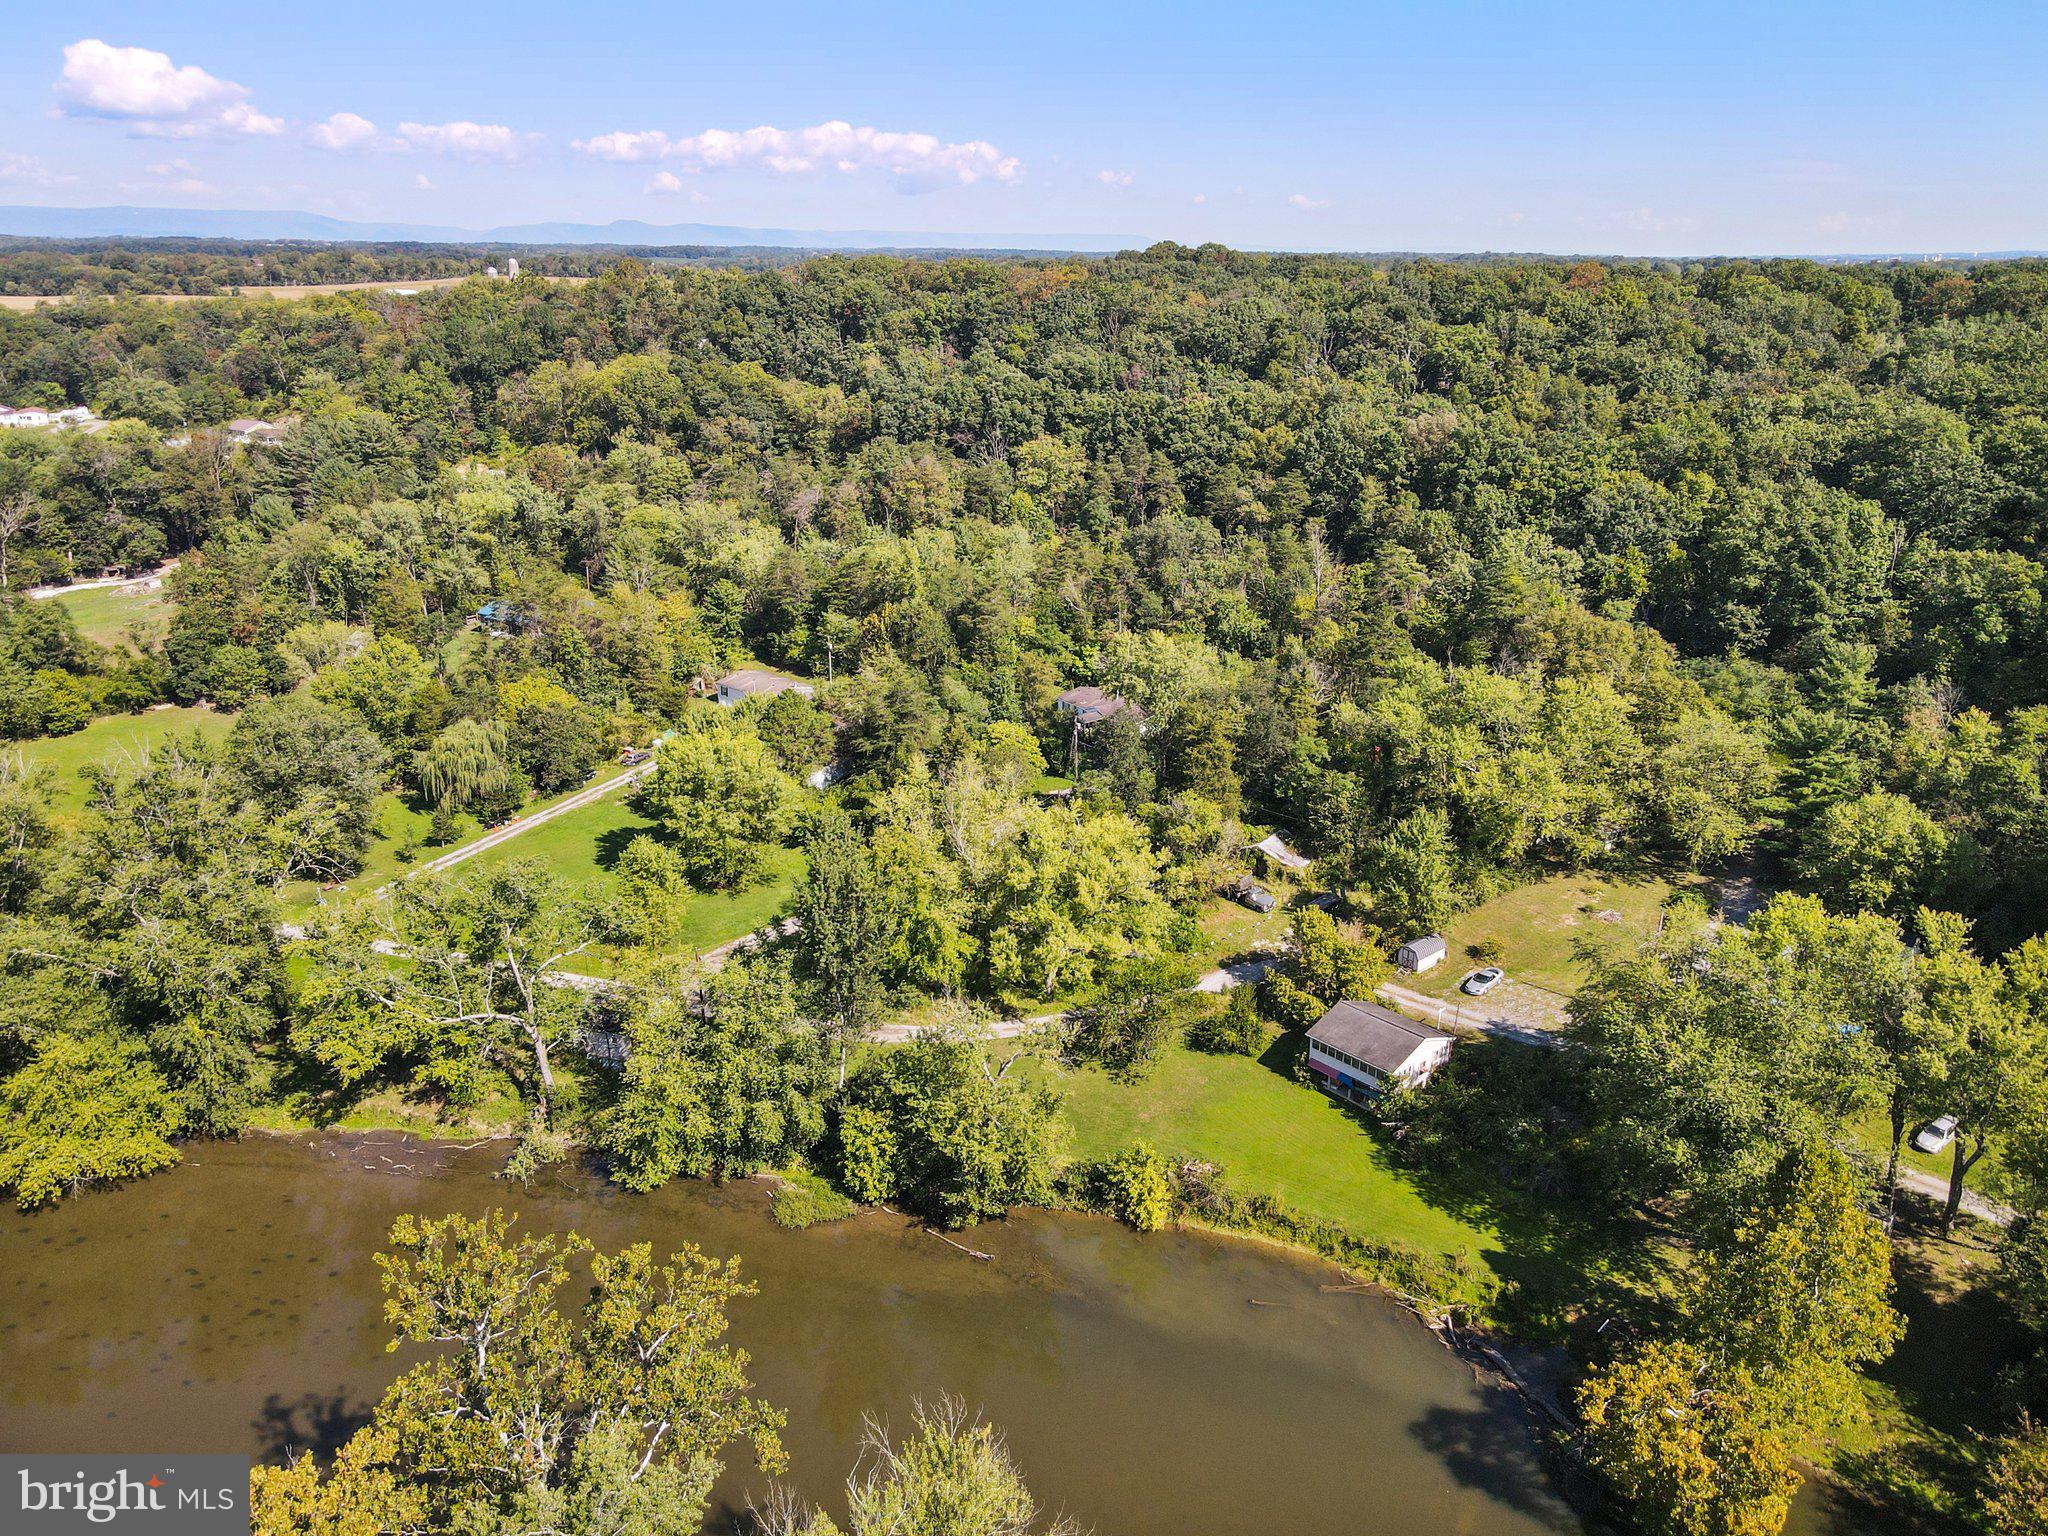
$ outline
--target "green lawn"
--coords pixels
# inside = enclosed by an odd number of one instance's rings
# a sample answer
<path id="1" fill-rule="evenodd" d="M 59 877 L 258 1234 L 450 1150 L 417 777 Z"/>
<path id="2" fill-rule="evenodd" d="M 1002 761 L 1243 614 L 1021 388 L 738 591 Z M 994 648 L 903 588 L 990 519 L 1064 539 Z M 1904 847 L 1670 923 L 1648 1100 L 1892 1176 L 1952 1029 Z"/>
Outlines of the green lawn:
<path id="1" fill-rule="evenodd" d="M 1584 872 L 1547 878 L 1507 891 L 1454 918 L 1443 930 L 1451 951 L 1439 967 L 1419 977 L 1398 976 L 1402 984 L 1432 995 L 1447 995 L 1477 964 L 1467 947 L 1490 937 L 1502 945 L 1503 965 L 1511 977 L 1568 995 L 1575 993 L 1583 975 L 1573 951 L 1580 942 L 1624 942 L 1658 931 L 1664 905 L 1674 893 L 1697 881 L 1695 877 L 1681 877 L 1676 881 L 1652 874 L 1614 875 Z"/>
<path id="2" fill-rule="evenodd" d="M 146 641 L 161 634 L 168 624 L 170 603 L 163 587 L 140 592 L 116 586 L 91 589 L 42 600 L 60 602 L 69 612 L 85 638 L 103 646 L 131 646 L 130 630 L 139 631 Z"/>
<path id="3" fill-rule="evenodd" d="M 1498 1234 L 1431 1204 L 1405 1174 L 1396 1169 L 1361 1119 L 1322 1093 L 1252 1058 L 1218 1056 L 1172 1047 L 1143 1082 L 1126 1086 L 1093 1069 L 1060 1075 L 1077 1157 L 1097 1158 L 1142 1140 L 1168 1156 L 1213 1161 L 1231 1187 L 1243 1193 L 1270 1193 L 1295 1208 L 1339 1223 L 1362 1236 L 1402 1242 L 1429 1253 L 1482 1255 L 1500 1246 Z"/>
<path id="4" fill-rule="evenodd" d="M 632 837 L 653 831 L 655 826 L 632 810 L 621 793 L 582 806 L 484 852 L 458 869 L 484 870 L 515 859 L 540 858 L 571 881 L 586 881 L 607 873 Z M 733 893 L 694 893 L 684 898 L 675 944 L 682 951 L 703 951 L 758 929 L 776 918 L 805 869 L 802 853 L 793 849 L 776 849 L 769 855 L 765 882 Z"/>
<path id="5" fill-rule="evenodd" d="M 387 792 L 376 801 L 376 831 L 362 870 L 331 895 L 354 895 L 369 892 L 420 865 L 484 836 L 487 830 L 467 813 L 457 817 L 457 835 L 443 843 L 428 842 L 433 816 L 416 808 L 405 796 Z M 588 846 L 580 847 L 573 831 L 558 847 L 545 847 L 542 857 L 561 855 L 571 878 L 582 878 L 597 871 Z M 502 845 L 504 857 L 540 847 L 561 824 L 572 822 L 578 813 L 571 813 Z M 311 882 L 303 882 L 286 890 L 286 906 L 310 907 L 322 894 Z M 586 783 L 531 802 L 520 814 L 528 816 L 588 787 Z M 602 764 L 591 780 L 597 783 L 618 773 L 616 765 Z M 501 854 L 496 849 L 478 859 L 480 864 Z M 411 842 L 413 856 L 401 859 L 400 852 Z"/>
<path id="6" fill-rule="evenodd" d="M 83 804 L 84 787 L 80 772 L 85 767 L 125 753 L 135 754 L 152 748 L 170 734 L 187 734 L 195 729 L 211 737 L 223 736 L 232 726 L 234 716 L 203 708 L 174 707 L 98 718 L 76 733 L 21 743 L 17 749 L 29 766 L 47 766 L 55 776 L 53 800 L 58 809 L 75 809 Z"/>

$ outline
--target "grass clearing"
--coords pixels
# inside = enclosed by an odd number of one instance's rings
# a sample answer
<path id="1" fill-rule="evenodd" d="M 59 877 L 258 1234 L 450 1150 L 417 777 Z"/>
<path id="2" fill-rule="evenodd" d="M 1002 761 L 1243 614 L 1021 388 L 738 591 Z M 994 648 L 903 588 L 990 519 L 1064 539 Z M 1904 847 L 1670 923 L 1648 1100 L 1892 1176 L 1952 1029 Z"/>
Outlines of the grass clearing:
<path id="1" fill-rule="evenodd" d="M 1343 1225 L 1363 1236 L 1401 1242 L 1433 1254 L 1466 1254 L 1482 1259 L 1501 1245 L 1498 1234 L 1431 1204 L 1406 1174 L 1396 1168 L 1372 1129 L 1328 1096 L 1275 1069 L 1276 1055 L 1287 1055 L 1287 1042 L 1277 1042 L 1264 1058 L 1211 1055 L 1171 1046 L 1146 1080 L 1126 1086 L 1093 1069 L 1058 1074 L 1077 1157 L 1098 1159 L 1143 1140 L 1168 1157 L 1215 1162 L 1229 1187 L 1246 1194 L 1271 1194 L 1292 1207 Z"/>
<path id="2" fill-rule="evenodd" d="M 484 870 L 518 859 L 539 858 L 570 882 L 588 882 L 608 874 L 627 844 L 636 836 L 656 832 L 655 824 L 633 811 L 621 792 L 589 803 L 489 849 L 458 869 Z M 800 850 L 778 848 L 768 853 L 764 882 L 738 891 L 693 893 L 683 898 L 673 943 L 676 951 L 701 952 L 752 932 L 774 920 L 788 900 L 806 866 Z"/>
<path id="3" fill-rule="evenodd" d="M 235 716 L 200 707 L 168 707 L 131 714 L 103 716 L 70 735 L 36 739 L 19 744 L 18 749 L 29 767 L 48 767 L 54 776 L 53 803 L 60 811 L 82 809 L 85 792 L 82 769 L 122 754 L 136 755 L 151 750 L 172 734 L 184 735 L 196 730 L 209 737 L 223 737 L 232 726 Z"/>
<path id="4" fill-rule="evenodd" d="M 1511 977 L 1568 996 L 1577 990 L 1584 972 L 1573 951 L 1581 941 L 1623 943 L 1654 934 L 1661 926 L 1663 909 L 1673 895 L 1698 886 L 1698 877 L 1635 872 L 1620 874 L 1583 872 L 1547 877 L 1500 894 L 1455 917 L 1443 930 L 1450 952 L 1439 967 L 1418 977 L 1398 976 L 1400 983 L 1432 996 L 1446 996 L 1480 963 L 1468 948 L 1490 938 L 1501 945 L 1501 964 Z"/>
<path id="5" fill-rule="evenodd" d="M 83 589 L 42 600 L 62 603 L 85 638 L 101 646 L 137 649 L 133 637 L 139 635 L 145 650 L 168 629 L 171 605 L 166 591 L 161 583 L 146 587 L 139 583 Z"/>

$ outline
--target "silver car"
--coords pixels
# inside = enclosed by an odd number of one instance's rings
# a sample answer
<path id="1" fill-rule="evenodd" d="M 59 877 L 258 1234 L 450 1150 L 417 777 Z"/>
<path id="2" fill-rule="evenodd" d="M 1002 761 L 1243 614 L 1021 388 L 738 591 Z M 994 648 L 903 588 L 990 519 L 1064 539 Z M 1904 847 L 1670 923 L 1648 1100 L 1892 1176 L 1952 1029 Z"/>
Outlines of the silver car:
<path id="1" fill-rule="evenodd" d="M 1952 1114 L 1941 1116 L 1922 1126 L 1913 1136 L 1912 1145 L 1915 1150 L 1925 1154 L 1935 1154 L 1945 1149 L 1953 1142 L 1959 1127 L 1958 1117 Z"/>
<path id="2" fill-rule="evenodd" d="M 1505 973 L 1499 966 L 1489 966 L 1475 972 L 1466 977 L 1461 984 L 1461 989 L 1470 996 L 1483 996 L 1499 985 L 1505 978 Z"/>

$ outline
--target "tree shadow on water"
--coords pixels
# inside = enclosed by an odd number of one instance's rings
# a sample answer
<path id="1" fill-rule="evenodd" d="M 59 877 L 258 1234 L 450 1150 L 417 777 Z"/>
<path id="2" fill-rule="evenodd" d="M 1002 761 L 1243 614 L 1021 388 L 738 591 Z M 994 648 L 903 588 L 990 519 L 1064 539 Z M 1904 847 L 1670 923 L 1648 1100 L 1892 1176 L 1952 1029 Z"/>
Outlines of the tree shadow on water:
<path id="1" fill-rule="evenodd" d="M 329 1463 L 348 1438 L 372 1419 L 372 1404 L 366 1400 L 352 1400 L 345 1389 L 338 1387 L 331 1393 L 307 1392 L 292 1400 L 275 1393 L 269 1395 L 251 1426 L 258 1439 L 258 1459 L 271 1464 L 282 1464 L 309 1450 L 321 1464 Z"/>
<path id="2" fill-rule="evenodd" d="M 1460 1486 L 1474 1490 L 1523 1515 L 1547 1530 L 1576 1533 L 1599 1529 L 1573 1508 L 1560 1484 L 1559 1466 L 1547 1455 L 1532 1423 L 1514 1402 L 1497 1389 L 1482 1389 L 1482 1402 L 1476 1407 L 1435 1406 L 1409 1425 L 1409 1433 Z"/>

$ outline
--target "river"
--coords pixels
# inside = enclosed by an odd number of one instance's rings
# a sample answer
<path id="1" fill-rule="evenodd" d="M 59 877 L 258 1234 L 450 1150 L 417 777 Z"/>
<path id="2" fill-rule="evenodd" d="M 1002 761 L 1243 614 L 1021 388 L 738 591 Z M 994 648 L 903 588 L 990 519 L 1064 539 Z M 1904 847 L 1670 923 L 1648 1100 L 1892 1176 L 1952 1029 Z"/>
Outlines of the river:
<path id="1" fill-rule="evenodd" d="M 912 1399 L 956 1392 L 1001 1424 L 1039 1498 L 1105 1536 L 1359 1536 L 1527 1536 L 1584 1529 L 1555 1492 L 1519 1404 L 1480 1382 L 1410 1317 L 1380 1297 L 1324 1291 L 1335 1271 L 1258 1245 L 1185 1232 L 1142 1237 L 1104 1220 L 1030 1212 L 974 1229 L 969 1242 L 995 1257 L 983 1264 L 884 1212 L 796 1233 L 774 1223 L 762 1183 L 679 1184 L 635 1197 L 571 1168 L 552 1170 L 529 1190 L 491 1177 L 499 1153 L 382 1137 L 266 1138 L 196 1145 L 176 1170 L 36 1213 L 0 1215 L 0 1450 L 244 1450 L 270 1458 L 300 1446 L 332 1448 L 404 1362 L 387 1352 L 372 1256 L 397 1213 L 516 1208 L 528 1227 L 577 1230 L 606 1248 L 646 1239 L 661 1253 L 684 1241 L 741 1258 L 760 1295 L 734 1304 L 733 1339 L 751 1352 L 758 1392 L 789 1412 L 790 1481 L 834 1508 L 867 1413 L 907 1420 Z M 720 1485 L 726 1516 L 764 1481 L 743 1464 Z"/>

